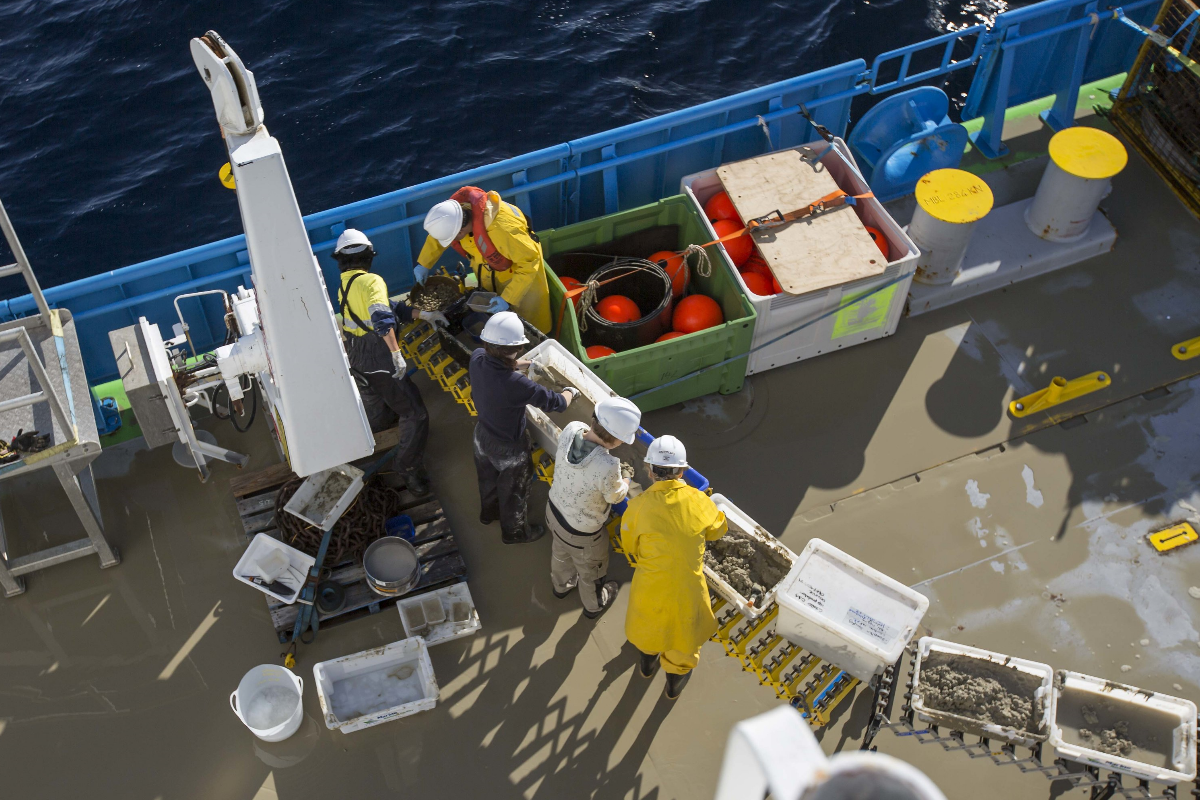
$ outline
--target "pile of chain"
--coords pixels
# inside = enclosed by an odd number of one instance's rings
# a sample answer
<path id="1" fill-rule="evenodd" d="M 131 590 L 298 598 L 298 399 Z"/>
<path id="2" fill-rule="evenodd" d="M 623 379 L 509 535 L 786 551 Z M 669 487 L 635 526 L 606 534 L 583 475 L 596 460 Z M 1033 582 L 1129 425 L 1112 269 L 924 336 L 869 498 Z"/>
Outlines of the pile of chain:
<path id="1" fill-rule="evenodd" d="M 355 500 L 334 525 L 324 565 L 333 566 L 351 559 L 360 560 L 367 546 L 384 534 L 386 520 L 401 513 L 400 494 L 374 482 L 365 485 Z M 284 484 L 277 493 L 275 504 L 275 520 L 284 542 L 312 556 L 317 555 L 324 532 L 283 509 L 304 480 L 297 478 Z"/>

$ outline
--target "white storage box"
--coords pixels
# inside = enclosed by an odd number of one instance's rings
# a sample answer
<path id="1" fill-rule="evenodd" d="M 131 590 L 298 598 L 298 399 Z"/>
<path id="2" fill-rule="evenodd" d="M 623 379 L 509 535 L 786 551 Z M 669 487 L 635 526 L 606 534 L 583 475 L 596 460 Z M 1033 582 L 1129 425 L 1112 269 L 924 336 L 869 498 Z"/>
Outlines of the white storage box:
<path id="1" fill-rule="evenodd" d="M 881 275 L 799 295 L 782 293 L 769 297 L 752 294 L 736 269 L 733 273 L 758 315 L 747 370 L 749 375 L 846 347 L 891 335 L 895 330 L 902 315 L 919 251 L 905 232 L 875 198 L 858 201 L 864 223 L 881 231 L 889 243 L 892 259 Z M 816 153 L 839 187 L 852 196 L 871 191 L 843 144 L 838 149 L 822 140 L 804 146 Z M 691 197 L 703 218 L 703 204 L 724 189 L 715 169 L 683 177 L 680 190 Z M 846 308 L 754 353 L 755 348 L 848 303 Z M 852 303 L 854 298 L 897 279 L 901 279 L 860 303 Z M 713 239 L 718 238 L 710 222 L 704 222 Z M 779 209 L 785 213 L 795 209 Z"/>
<path id="2" fill-rule="evenodd" d="M 348 733 L 435 708 L 439 692 L 429 657 L 426 643 L 420 636 L 314 665 L 313 672 L 319 700 L 327 728 Z"/>
<path id="3" fill-rule="evenodd" d="M 1060 669 L 1055 677 L 1050 743 L 1061 758 L 1147 780 L 1170 784 L 1193 781 L 1197 774 L 1197 708 L 1194 702 Z M 1133 751 L 1125 755 L 1114 755 L 1095 748 L 1102 731 L 1117 730 L 1133 744 Z M 1080 734 L 1081 728 L 1089 731 L 1088 737 Z"/>
<path id="4" fill-rule="evenodd" d="M 775 553 L 790 566 L 795 563 L 796 554 L 781 544 L 778 540 L 724 496 L 720 494 L 714 494 L 711 499 L 726 516 L 730 530 L 737 531 L 758 542 L 764 547 Z M 779 583 L 769 588 L 762 598 L 756 602 L 744 597 L 706 564 L 703 569 L 709 587 L 728 602 L 736 607 L 741 614 L 749 620 L 757 617 L 774 602 L 776 590 L 786 577 L 786 570 Z"/>
<path id="5" fill-rule="evenodd" d="M 928 607 L 929 599 L 821 540 L 811 539 L 776 593 L 779 610 L 775 632 L 865 682 L 885 668 L 897 661 L 914 634 Z"/>
<path id="6" fill-rule="evenodd" d="M 1029 747 L 1046 740 L 1049 736 L 1052 712 L 1053 669 L 1048 665 L 930 637 L 924 637 L 919 640 L 917 657 L 914 667 L 911 704 L 919 719 L 954 730 Z M 981 673 L 981 677 L 995 677 L 989 672 L 1003 675 L 1003 670 L 1014 670 L 1024 676 L 1026 681 L 1035 687 L 1029 697 L 1034 704 L 1036 722 L 1033 731 L 986 722 L 974 717 L 928 707 L 922 679 L 922 669 L 938 656 L 960 656 L 985 662 L 995 666 L 990 670 L 985 666 Z"/>
<path id="7" fill-rule="evenodd" d="M 272 537 L 265 533 L 259 533 L 252 540 L 249 546 L 234 568 L 233 574 L 236 579 L 258 590 L 287 604 L 294 603 L 311 568 L 315 563 L 315 558 Z M 277 578 L 282 582 L 295 587 L 294 591 L 286 595 L 278 594 L 252 582 L 251 577 L 263 577 L 255 566 L 258 561 L 268 558 L 271 553 L 281 553 L 288 561 L 288 569 Z"/>
<path id="8" fill-rule="evenodd" d="M 285 506 L 285 511 L 322 530 L 330 530 L 358 495 L 363 485 L 363 471 L 349 465 L 344 464 L 310 475 L 298 488 Z"/>
<path id="9" fill-rule="evenodd" d="M 400 599 L 396 604 L 407 638 L 421 637 L 430 648 L 437 644 L 471 635 L 481 629 L 481 622 L 466 583 L 462 582 L 428 593 L 413 597 Z M 436 602 L 441 612 L 436 622 L 430 618 L 424 606 Z M 418 627 L 413 627 L 414 621 Z"/>

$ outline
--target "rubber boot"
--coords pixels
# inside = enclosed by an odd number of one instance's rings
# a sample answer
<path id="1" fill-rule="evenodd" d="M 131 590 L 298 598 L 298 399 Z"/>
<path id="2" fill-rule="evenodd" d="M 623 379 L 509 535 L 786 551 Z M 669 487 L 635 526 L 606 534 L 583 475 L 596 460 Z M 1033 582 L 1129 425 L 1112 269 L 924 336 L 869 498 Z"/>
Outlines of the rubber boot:
<path id="1" fill-rule="evenodd" d="M 645 678 L 651 678 L 656 672 L 660 665 L 659 654 L 640 653 L 638 668 L 640 675 Z"/>
<path id="2" fill-rule="evenodd" d="M 670 700 L 675 700 L 680 695 L 690 678 L 691 673 L 689 672 L 682 675 L 671 673 L 667 673 L 667 677 L 665 692 L 665 696 Z"/>
<path id="3" fill-rule="evenodd" d="M 502 542 L 505 544 L 525 544 L 535 542 L 544 536 L 546 529 L 544 525 L 534 523 L 530 523 L 522 534 L 511 537 L 502 534 Z"/>
<path id="4" fill-rule="evenodd" d="M 421 497 L 430 493 L 430 486 L 428 478 L 423 469 L 411 470 L 405 473 L 406 485 L 407 490 L 417 497 Z"/>
<path id="5" fill-rule="evenodd" d="M 613 603 L 617 597 L 618 589 L 618 585 L 616 581 L 607 581 L 602 585 L 599 595 L 599 608 L 594 612 L 590 612 L 585 608 L 583 612 L 584 616 L 592 620 L 596 619 L 606 611 Z"/>
<path id="6" fill-rule="evenodd" d="M 578 579 L 577 577 L 571 581 L 566 589 L 562 593 L 552 588 L 552 592 L 555 597 L 559 599 L 564 599 L 570 595 L 578 586 Z"/>

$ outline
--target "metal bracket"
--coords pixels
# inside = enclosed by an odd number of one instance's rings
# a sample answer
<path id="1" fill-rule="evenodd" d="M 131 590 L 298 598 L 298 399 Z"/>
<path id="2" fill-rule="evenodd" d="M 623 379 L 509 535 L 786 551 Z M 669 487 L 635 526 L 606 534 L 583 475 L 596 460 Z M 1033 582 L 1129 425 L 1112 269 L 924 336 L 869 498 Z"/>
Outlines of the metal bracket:
<path id="1" fill-rule="evenodd" d="M 1069 381 L 1061 377 L 1052 378 L 1050 386 L 1009 403 L 1009 411 L 1012 416 L 1019 418 L 1054 407 L 1068 401 L 1108 387 L 1112 381 L 1105 372 L 1097 371 Z"/>
<path id="2" fill-rule="evenodd" d="M 1200 355 L 1200 337 L 1196 337 L 1176 344 L 1172 348 L 1172 355 L 1179 360 L 1188 360 Z"/>

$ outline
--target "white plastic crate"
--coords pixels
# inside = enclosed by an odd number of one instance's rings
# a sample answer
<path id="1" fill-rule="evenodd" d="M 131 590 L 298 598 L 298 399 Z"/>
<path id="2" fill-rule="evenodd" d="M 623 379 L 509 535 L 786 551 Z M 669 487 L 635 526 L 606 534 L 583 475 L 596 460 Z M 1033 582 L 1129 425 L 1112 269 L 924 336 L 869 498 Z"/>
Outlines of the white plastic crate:
<path id="1" fill-rule="evenodd" d="M 711 499 L 725 515 L 730 529 L 738 531 L 753 539 L 778 554 L 790 564 L 795 564 L 796 554 L 782 544 L 772 535 L 724 496 L 720 494 L 714 494 Z M 782 584 L 783 579 L 775 587 L 771 587 L 759 602 L 753 603 L 739 593 L 715 572 L 705 564 L 703 570 L 709 587 L 737 609 L 747 619 L 757 618 L 774 601 L 777 588 Z"/>
<path id="2" fill-rule="evenodd" d="M 314 665 L 313 669 L 314 681 L 327 728 L 347 733 L 360 730 L 434 708 L 439 695 L 439 691 L 424 639 L 416 637 Z"/>
<path id="3" fill-rule="evenodd" d="M 233 570 L 233 574 L 236 579 L 262 592 L 287 604 L 294 603 L 311 568 L 315 563 L 315 558 L 272 537 L 265 533 L 259 533 L 253 539 Z M 281 575 L 279 580 L 295 588 L 292 593 L 284 595 L 275 593 L 251 581 L 248 576 L 262 577 L 255 568 L 255 563 L 272 551 L 281 552 L 288 560 L 289 570 Z"/>
<path id="4" fill-rule="evenodd" d="M 297 489 L 283 509 L 289 513 L 322 530 L 330 530 L 358 495 L 363 485 L 363 470 L 344 464 L 310 475 Z M 331 480 L 338 480 L 343 484 L 348 477 L 349 483 L 335 496 L 326 488 Z"/>
<path id="5" fill-rule="evenodd" d="M 400 599 L 396 604 L 407 638 L 422 637 L 428 647 L 447 641 L 471 635 L 481 629 L 480 619 L 467 585 L 463 582 L 413 597 Z M 441 618 L 436 622 L 429 618 L 424 606 L 435 602 L 441 610 Z M 413 609 L 421 609 L 417 619 L 424 619 L 427 627 L 421 633 L 412 627 Z M 466 618 L 456 620 L 454 612 L 465 605 Z"/>
<path id="6" fill-rule="evenodd" d="M 1047 740 L 1050 733 L 1052 710 L 1053 669 L 1048 665 L 931 637 L 924 637 L 919 640 L 914 672 L 911 704 L 919 719 L 951 729 L 995 740 L 1000 740 L 1028 747 Z M 1035 703 L 1041 701 L 1041 712 L 1037 717 L 1037 731 L 1026 731 L 989 723 L 970 717 L 927 707 L 920 672 L 931 654 L 937 653 L 952 656 L 964 656 L 992 663 L 1001 668 L 1012 668 L 1041 682 L 1032 698 Z"/>
<path id="7" fill-rule="evenodd" d="M 895 257 L 880 276 L 839 285 L 800 295 L 779 294 L 769 297 L 753 294 L 735 269 L 736 279 L 757 313 L 752 350 L 801 325 L 852 302 L 854 298 L 897 279 L 901 279 L 860 304 L 854 304 L 750 355 L 746 374 L 753 374 L 893 334 L 902 315 L 919 251 L 905 232 L 875 198 L 859 201 L 864 222 L 882 232 L 889 242 L 891 254 Z M 804 146 L 816 153 L 840 188 L 853 196 L 869 192 L 869 188 L 841 139 L 835 139 L 840 148 L 820 140 Z M 691 197 L 703 217 L 703 204 L 723 188 L 716 170 L 708 170 L 683 177 L 680 191 Z M 713 239 L 719 238 L 706 218 L 704 223 Z M 795 209 L 779 209 L 785 213 Z"/>
<path id="8" fill-rule="evenodd" d="M 1144 780 L 1172 784 L 1191 781 L 1197 776 L 1197 705 L 1191 701 L 1060 669 L 1055 676 L 1050 742 L 1059 757 L 1083 764 L 1127 774 Z M 1151 763 L 1151 751 L 1136 751 L 1128 757 L 1113 755 L 1088 747 L 1077 734 L 1081 716 L 1079 709 L 1089 705 L 1100 729 L 1111 725 L 1115 719 L 1130 722 L 1130 738 L 1137 744 L 1149 735 L 1155 737 L 1154 750 L 1162 750 L 1156 763 Z"/>
<path id="9" fill-rule="evenodd" d="M 914 634 L 928 607 L 928 598 L 821 540 L 815 538 L 809 541 L 775 594 L 779 609 L 775 631 L 790 641 L 864 681 L 882 672 L 885 667 L 896 662 Z"/>

